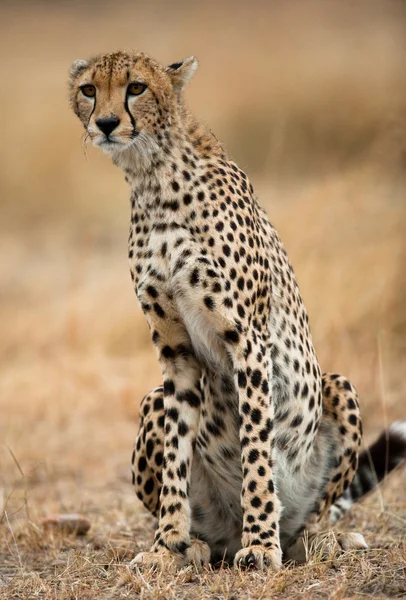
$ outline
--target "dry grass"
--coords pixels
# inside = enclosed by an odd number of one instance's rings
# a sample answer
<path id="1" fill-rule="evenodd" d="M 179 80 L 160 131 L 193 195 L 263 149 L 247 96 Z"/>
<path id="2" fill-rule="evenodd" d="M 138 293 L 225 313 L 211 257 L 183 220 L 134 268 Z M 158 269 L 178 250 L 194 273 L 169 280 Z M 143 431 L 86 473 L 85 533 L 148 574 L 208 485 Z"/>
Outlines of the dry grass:
<path id="1" fill-rule="evenodd" d="M 129 481 L 129 457 L 136 430 L 139 398 L 161 379 L 146 327 L 135 301 L 126 265 L 127 191 L 120 173 L 91 149 L 83 156 L 80 125 L 68 111 L 65 76 L 72 59 L 117 47 L 138 47 L 169 63 L 194 53 L 202 65 L 188 93 L 190 102 L 250 174 L 262 200 L 288 248 L 311 318 L 313 334 L 323 369 L 347 374 L 360 391 L 367 439 L 371 439 L 388 421 L 405 418 L 406 315 L 405 236 L 406 77 L 405 62 L 406 11 L 399 2 L 325 2 L 186 4 L 176 2 L 113 5 L 41 3 L 1 5 L 2 87 L 3 143 L 0 149 L 1 220 L 0 225 L 0 413 L 0 512 L 5 508 L 0 526 L 0 599 L 208 598 L 213 599 L 396 597 L 406 596 L 406 512 L 404 471 L 394 475 L 379 492 L 354 509 L 341 526 L 364 532 L 372 550 L 285 570 L 278 574 L 240 573 L 225 569 L 199 575 L 188 569 L 176 577 L 131 575 L 125 565 L 137 550 L 149 547 L 154 524 L 134 498 Z M 92 530 L 84 539 L 42 532 L 39 519 L 49 512 L 82 511 L 92 520 Z"/>

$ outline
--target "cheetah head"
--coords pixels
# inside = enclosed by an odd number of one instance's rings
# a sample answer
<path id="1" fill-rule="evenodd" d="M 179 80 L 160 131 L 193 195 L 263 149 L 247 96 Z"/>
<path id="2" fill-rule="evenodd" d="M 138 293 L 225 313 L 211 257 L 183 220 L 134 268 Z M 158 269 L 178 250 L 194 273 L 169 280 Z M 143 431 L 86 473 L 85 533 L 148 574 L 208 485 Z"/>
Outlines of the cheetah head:
<path id="1" fill-rule="evenodd" d="M 89 60 L 76 60 L 70 70 L 70 100 L 72 108 L 82 122 L 93 145 L 115 158 L 124 152 L 133 151 L 144 154 L 156 150 L 170 133 L 171 128 L 182 122 L 182 90 L 197 69 L 197 60 L 193 57 L 187 58 L 181 62 L 165 67 L 144 54 L 117 52 L 96 57 Z"/>

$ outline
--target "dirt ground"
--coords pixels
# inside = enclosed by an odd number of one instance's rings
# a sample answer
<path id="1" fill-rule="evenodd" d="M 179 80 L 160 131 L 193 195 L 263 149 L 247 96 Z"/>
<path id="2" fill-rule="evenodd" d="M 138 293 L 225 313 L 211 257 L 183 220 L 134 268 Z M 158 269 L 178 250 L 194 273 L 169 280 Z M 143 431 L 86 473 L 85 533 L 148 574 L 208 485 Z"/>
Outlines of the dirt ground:
<path id="1" fill-rule="evenodd" d="M 406 13 L 401 2 L 353 2 L 265 3 L 259 2 L 189 5 L 181 2 L 114 4 L 43 2 L 2 4 L 0 18 L 2 90 L 3 142 L 0 153 L 0 598 L 6 600 L 164 599 L 371 598 L 406 598 L 406 469 L 400 469 L 338 525 L 341 529 L 362 532 L 371 549 L 323 559 L 316 555 L 305 566 L 288 565 L 278 573 L 240 572 L 226 568 L 196 573 L 191 567 L 174 576 L 130 573 L 129 559 L 151 543 L 155 524 L 132 493 L 130 478 L 130 457 L 138 423 L 138 407 L 142 396 L 161 381 L 147 330 L 132 289 L 127 264 L 128 192 L 120 172 L 94 150 L 82 148 L 82 130 L 67 104 L 66 73 L 72 60 L 119 47 L 138 47 L 169 63 L 191 54 L 197 55 L 201 65 L 188 91 L 189 103 L 222 140 L 249 175 L 289 253 L 310 315 L 312 331 L 322 370 L 345 373 L 359 390 L 367 443 L 392 421 L 406 418 L 406 235 L 406 46 Z M 40 520 L 51 513 L 80 512 L 91 520 L 91 529 L 84 537 L 44 531 Z"/>

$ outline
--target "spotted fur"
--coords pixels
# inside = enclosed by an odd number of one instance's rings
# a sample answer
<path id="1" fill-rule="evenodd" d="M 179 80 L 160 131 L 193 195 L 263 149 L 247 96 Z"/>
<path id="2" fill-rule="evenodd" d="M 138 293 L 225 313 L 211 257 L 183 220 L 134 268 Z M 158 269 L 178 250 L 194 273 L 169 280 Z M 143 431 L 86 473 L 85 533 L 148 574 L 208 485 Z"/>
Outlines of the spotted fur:
<path id="1" fill-rule="evenodd" d="M 321 374 L 311 336 L 308 316 L 286 251 L 258 201 L 246 174 L 228 158 L 219 141 L 195 120 L 183 102 L 183 87 L 196 70 L 197 62 L 193 57 L 165 68 L 144 54 L 120 52 L 74 63 L 71 72 L 71 103 L 93 143 L 112 157 L 114 163 L 123 169 L 131 190 L 131 217 L 129 248 L 131 275 L 139 302 L 147 320 L 163 376 L 163 385 L 145 397 L 141 406 L 141 425 L 133 456 L 133 479 L 138 496 L 159 521 L 151 551 L 137 555 L 132 564 L 139 566 L 180 567 L 192 561 L 199 564 L 224 558 L 240 566 L 280 568 L 283 553 L 293 558 L 305 533 L 313 535 L 328 510 L 348 489 L 356 471 L 362 432 L 357 393 L 349 381 L 338 375 Z M 345 542 L 349 548 L 361 542 L 353 537 Z M 137 95 L 130 93 L 130 89 L 143 90 Z"/>

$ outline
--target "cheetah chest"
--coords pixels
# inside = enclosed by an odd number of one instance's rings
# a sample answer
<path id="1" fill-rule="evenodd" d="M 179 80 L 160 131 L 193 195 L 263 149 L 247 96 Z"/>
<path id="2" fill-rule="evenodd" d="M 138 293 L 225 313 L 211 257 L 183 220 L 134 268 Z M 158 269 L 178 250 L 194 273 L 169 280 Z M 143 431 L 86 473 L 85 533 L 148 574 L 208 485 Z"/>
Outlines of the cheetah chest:
<path id="1" fill-rule="evenodd" d="M 196 356 L 203 367 L 217 368 L 231 372 L 231 364 L 223 342 L 217 332 L 228 326 L 227 319 L 217 311 L 209 310 L 205 303 L 209 284 L 204 278 L 204 274 L 209 271 L 213 280 L 215 272 L 210 258 L 206 256 L 187 230 L 179 227 L 173 230 L 153 230 L 148 241 L 147 260 L 143 267 L 143 271 L 137 286 L 137 296 L 143 310 L 152 311 L 165 322 L 160 325 L 167 327 L 183 327 Z M 199 277 L 199 285 L 196 285 L 195 277 Z"/>

